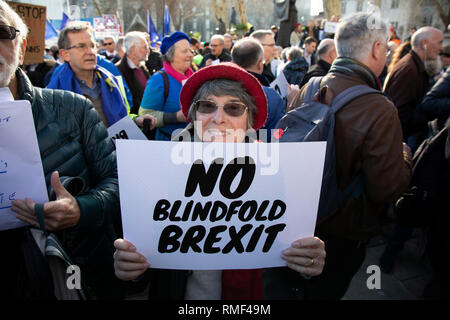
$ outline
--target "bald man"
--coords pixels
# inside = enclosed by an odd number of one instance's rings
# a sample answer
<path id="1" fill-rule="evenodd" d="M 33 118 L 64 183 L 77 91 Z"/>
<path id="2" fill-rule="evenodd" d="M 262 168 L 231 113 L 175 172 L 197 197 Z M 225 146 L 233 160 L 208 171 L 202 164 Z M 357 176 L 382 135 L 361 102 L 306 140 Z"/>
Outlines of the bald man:
<path id="1" fill-rule="evenodd" d="M 305 75 L 299 87 L 301 87 L 309 81 L 313 77 L 323 76 L 327 74 L 333 62 L 336 58 L 337 54 L 334 41 L 333 39 L 323 39 L 320 43 L 317 49 L 318 58 L 319 58 L 318 62 L 310 67 L 308 71 Z"/>
<path id="2" fill-rule="evenodd" d="M 416 108 L 416 106 L 423 98 L 427 91 L 430 77 L 434 75 L 439 55 L 443 45 L 443 33 L 438 29 L 431 27 L 423 27 L 416 31 L 413 35 L 411 40 L 412 44 L 412 50 L 396 64 L 394 68 L 387 78 L 383 90 L 386 94 L 394 103 L 397 109 L 402 126 L 404 141 L 414 150 L 425 137 L 427 130 L 427 125 L 426 121 L 422 120 Z"/>

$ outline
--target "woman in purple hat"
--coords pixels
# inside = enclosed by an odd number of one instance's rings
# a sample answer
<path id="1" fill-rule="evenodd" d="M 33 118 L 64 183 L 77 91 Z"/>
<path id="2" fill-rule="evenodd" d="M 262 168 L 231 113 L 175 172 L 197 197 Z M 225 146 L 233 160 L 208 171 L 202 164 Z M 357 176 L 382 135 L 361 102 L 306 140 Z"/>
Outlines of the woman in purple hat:
<path id="1" fill-rule="evenodd" d="M 186 120 L 180 109 L 179 97 L 183 82 L 194 73 L 190 67 L 193 59 L 193 54 L 190 45 L 190 40 L 189 36 L 182 32 L 178 31 L 163 38 L 160 50 L 164 56 L 163 69 L 153 75 L 148 81 L 144 93 L 139 111 L 139 115 L 150 114 L 157 118 L 155 140 L 164 140 L 169 141 L 174 130 L 187 126 Z"/>
<path id="2" fill-rule="evenodd" d="M 321 275 L 326 257 L 324 243 L 316 237 L 307 237 L 293 242 L 291 246 L 282 252 L 282 257 L 286 262 L 287 267 L 245 270 L 171 270 L 153 269 L 149 270 L 150 280 L 149 297 L 158 299 L 221 300 L 297 299 L 302 297 L 303 288 L 309 277 Z M 252 135 L 249 131 L 257 130 L 264 125 L 267 118 L 267 99 L 263 89 L 258 80 L 248 72 L 233 63 L 221 63 L 217 65 L 202 68 L 189 78 L 181 91 L 180 98 L 182 113 L 191 123 L 173 139 L 177 141 L 180 136 L 189 141 L 198 140 L 206 142 L 245 142 L 247 136 Z M 147 271 L 150 265 L 143 255 L 138 252 L 133 244 L 123 239 L 117 239 L 114 244 L 117 250 L 114 255 L 115 276 L 123 280 L 135 280 Z"/>

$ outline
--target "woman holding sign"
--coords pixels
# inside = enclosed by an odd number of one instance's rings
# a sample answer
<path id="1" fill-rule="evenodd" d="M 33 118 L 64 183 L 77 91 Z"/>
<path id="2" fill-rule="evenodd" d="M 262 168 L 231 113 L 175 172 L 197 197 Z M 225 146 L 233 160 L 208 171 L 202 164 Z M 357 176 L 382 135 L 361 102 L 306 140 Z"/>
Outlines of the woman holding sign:
<path id="1" fill-rule="evenodd" d="M 324 242 L 315 237 L 307 237 L 293 242 L 290 247 L 282 252 L 282 257 L 286 262 L 287 267 L 245 270 L 217 270 L 207 271 L 203 270 L 191 271 L 150 269 L 150 298 L 167 299 L 211 299 L 215 300 L 226 299 L 290 299 L 301 298 L 304 281 L 310 277 L 321 274 L 324 266 L 325 254 Z M 180 93 L 181 110 L 190 123 L 178 136 L 206 142 L 245 142 L 248 131 L 256 130 L 263 126 L 267 117 L 267 100 L 263 90 L 257 79 L 243 69 L 232 63 L 223 63 L 201 69 L 188 79 Z M 114 244 L 117 250 L 114 255 L 116 276 L 123 280 L 133 280 L 138 278 L 149 268 L 150 264 L 143 255 L 138 252 L 133 244 L 123 239 L 117 239 Z"/>

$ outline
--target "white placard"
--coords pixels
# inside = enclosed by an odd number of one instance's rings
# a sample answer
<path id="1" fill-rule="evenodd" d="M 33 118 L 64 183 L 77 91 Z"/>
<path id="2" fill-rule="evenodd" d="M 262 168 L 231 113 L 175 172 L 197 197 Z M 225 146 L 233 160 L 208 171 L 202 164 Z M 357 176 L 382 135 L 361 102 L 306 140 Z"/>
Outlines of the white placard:
<path id="1" fill-rule="evenodd" d="M 147 140 L 146 136 L 142 132 L 135 123 L 128 115 L 123 118 L 115 123 L 107 129 L 109 137 L 114 140 L 119 139 L 142 140 Z"/>
<path id="2" fill-rule="evenodd" d="M 337 22 L 328 22 L 328 21 L 325 23 L 324 30 L 326 33 L 335 34 L 338 24 Z"/>
<path id="3" fill-rule="evenodd" d="M 199 270 L 264 268 L 287 265 L 281 257 L 282 251 L 290 246 L 293 241 L 314 234 L 321 184 L 326 142 L 269 144 L 263 143 L 221 143 L 141 141 L 116 140 L 120 197 L 124 238 L 134 244 L 139 252 L 145 256 L 153 268 Z M 254 176 L 251 172 L 252 165 L 233 164 L 231 160 L 246 156 L 254 159 Z M 213 159 L 224 158 L 223 164 L 212 165 Z M 200 161 L 191 175 L 192 163 Z"/>
<path id="4" fill-rule="evenodd" d="M 215 59 L 217 60 L 213 60 L 211 63 L 212 66 L 216 65 L 220 63 L 220 59 Z"/>
<path id="5" fill-rule="evenodd" d="M 273 89 L 279 93 L 282 98 L 286 98 L 287 94 L 287 87 L 289 84 L 287 81 L 283 72 L 280 72 L 277 77 L 270 85 Z"/>
<path id="6" fill-rule="evenodd" d="M 11 209 L 11 201 L 15 199 L 20 199 L 31 198 L 37 203 L 43 203 L 48 202 L 48 197 L 39 149 L 34 124 L 31 108 L 29 101 L 10 101 L 6 102 L 2 101 L 0 104 L 0 230 L 4 230 L 17 228 L 28 224 L 16 219 L 16 214 Z"/>

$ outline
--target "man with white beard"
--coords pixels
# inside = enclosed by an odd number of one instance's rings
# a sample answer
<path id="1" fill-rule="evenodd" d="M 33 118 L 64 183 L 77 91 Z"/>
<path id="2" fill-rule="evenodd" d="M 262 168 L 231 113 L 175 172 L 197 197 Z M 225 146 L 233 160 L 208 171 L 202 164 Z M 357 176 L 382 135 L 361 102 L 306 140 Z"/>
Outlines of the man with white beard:
<path id="1" fill-rule="evenodd" d="M 439 54 L 442 49 L 443 41 L 443 32 L 433 27 L 422 27 L 414 33 L 411 40 L 412 46 L 412 50 L 399 61 L 386 79 L 383 90 L 394 103 L 397 108 L 402 127 L 404 140 L 411 148 L 414 153 L 415 149 L 426 136 L 427 128 L 427 124 L 420 115 L 416 107 L 422 100 L 429 88 L 430 77 L 438 73 L 440 68 L 437 61 L 439 61 Z"/>
<path id="2" fill-rule="evenodd" d="M 75 299 L 80 298 L 75 290 L 68 290 L 65 277 L 66 266 L 62 260 L 53 260 L 48 256 L 43 256 L 44 246 L 41 241 L 58 240 L 70 258 L 70 264 L 77 265 L 81 273 L 81 281 L 91 297 L 100 298 L 122 298 L 121 284 L 114 275 L 113 262 L 113 242 L 116 238 L 113 223 L 120 221 L 117 173 L 114 147 L 105 127 L 90 101 L 84 97 L 67 91 L 35 88 L 25 74 L 19 67 L 23 62 L 26 47 L 27 27 L 17 13 L 4 1 L 0 0 L 0 89 L 4 91 L 9 90 L 15 100 L 26 100 L 30 102 L 47 187 L 50 201 L 40 204 L 28 198 L 13 200 L 11 209 L 17 214 L 17 218 L 29 224 L 25 227 L 0 231 L 0 299 Z M 73 178 L 85 185 L 77 195 L 69 186 L 69 178 Z M 51 242 L 55 249 L 60 245 Z"/>
<path id="3" fill-rule="evenodd" d="M 440 63 L 439 55 L 443 45 L 443 33 L 438 29 L 431 27 L 422 27 L 414 33 L 411 40 L 412 50 L 407 54 L 396 64 L 391 72 L 387 77 L 383 90 L 394 103 L 398 111 L 398 115 L 401 121 L 404 141 L 409 145 L 412 150 L 413 154 L 422 141 L 427 137 L 428 131 L 427 118 L 420 110 L 420 105 L 425 95 L 430 88 L 431 84 L 431 78 L 440 71 L 439 61 Z M 405 241 L 410 238 L 413 230 L 405 221 L 399 219 L 391 235 L 384 251 L 380 259 L 380 267 L 382 271 L 389 273 L 393 269 L 397 255 L 403 248 Z"/>

